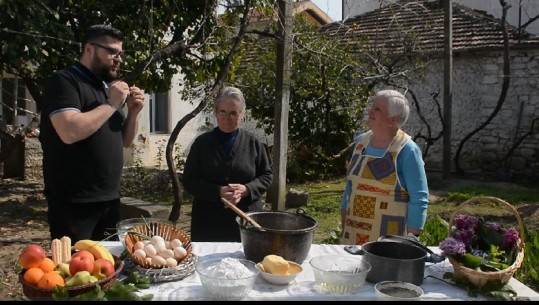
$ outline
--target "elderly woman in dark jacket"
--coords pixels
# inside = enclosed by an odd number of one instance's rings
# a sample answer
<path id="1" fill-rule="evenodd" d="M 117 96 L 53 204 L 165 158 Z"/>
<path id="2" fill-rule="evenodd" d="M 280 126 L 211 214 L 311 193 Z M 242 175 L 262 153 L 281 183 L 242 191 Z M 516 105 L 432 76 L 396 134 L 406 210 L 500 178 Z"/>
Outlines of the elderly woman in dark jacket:
<path id="1" fill-rule="evenodd" d="M 239 227 L 235 219 L 237 215 L 233 210 L 225 206 L 220 198 L 224 198 L 245 212 L 262 210 L 262 198 L 272 182 L 272 172 L 269 158 L 263 144 L 251 133 L 238 127 L 245 113 L 245 101 L 242 93 L 239 89 L 232 87 L 224 87 L 215 100 L 214 109 L 218 126 L 196 138 L 189 152 L 186 162 L 183 177 L 183 184 L 187 192 L 194 196 L 191 224 L 191 241 L 241 241 Z"/>

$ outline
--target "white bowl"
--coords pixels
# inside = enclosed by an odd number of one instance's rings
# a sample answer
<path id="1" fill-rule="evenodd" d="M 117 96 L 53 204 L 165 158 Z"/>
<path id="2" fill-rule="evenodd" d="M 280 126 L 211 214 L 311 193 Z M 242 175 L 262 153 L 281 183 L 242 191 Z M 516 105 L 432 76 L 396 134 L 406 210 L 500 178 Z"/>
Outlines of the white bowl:
<path id="1" fill-rule="evenodd" d="M 216 300 L 242 300 L 252 289 L 256 279 L 260 272 L 255 263 L 250 260 L 226 257 L 228 258 L 223 258 L 207 260 L 199 260 L 195 265 L 195 269 L 199 276 L 203 287 L 209 296 Z"/>
<path id="2" fill-rule="evenodd" d="M 368 273 L 371 269 L 371 265 L 360 257 L 356 257 L 345 255 L 322 255 L 311 259 L 310 264 L 313 270 L 315 280 L 319 290 L 323 292 L 344 294 L 349 293 L 354 293 L 360 290 L 364 283 Z"/>
<path id="3" fill-rule="evenodd" d="M 302 266 L 292 261 L 288 261 L 289 267 L 288 274 L 274 274 L 266 272 L 261 262 L 256 265 L 261 272 L 261 276 L 267 281 L 273 284 L 278 285 L 287 285 L 291 283 L 296 278 L 298 274 L 302 272 L 303 270 Z"/>
<path id="4" fill-rule="evenodd" d="M 411 283 L 399 281 L 382 281 L 375 284 L 375 292 L 378 300 L 418 300 L 423 296 L 424 292 L 420 287 Z"/>

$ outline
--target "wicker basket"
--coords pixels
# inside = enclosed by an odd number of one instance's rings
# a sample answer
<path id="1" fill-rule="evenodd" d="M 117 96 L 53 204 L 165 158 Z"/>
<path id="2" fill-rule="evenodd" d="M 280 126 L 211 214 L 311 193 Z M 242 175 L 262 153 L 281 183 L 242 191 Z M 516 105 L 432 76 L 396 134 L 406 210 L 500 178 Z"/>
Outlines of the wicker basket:
<path id="1" fill-rule="evenodd" d="M 130 256 L 124 260 L 125 264 L 125 270 L 129 272 L 137 271 L 141 276 L 148 276 L 152 283 L 175 281 L 181 280 L 185 278 L 194 273 L 195 269 L 195 265 L 198 259 L 198 257 L 191 252 L 187 257 L 183 259 L 181 263 L 177 266 L 173 268 L 169 268 L 153 269 L 144 268 L 134 263 Z"/>
<path id="2" fill-rule="evenodd" d="M 182 243 L 188 254 L 183 259 L 178 261 L 179 264 L 192 253 L 192 249 L 189 236 L 182 230 L 170 225 L 161 223 L 150 223 L 148 224 L 140 225 L 133 228 L 127 233 L 125 243 L 126 241 L 126 248 L 129 253 L 132 260 L 138 265 L 144 268 L 153 269 L 162 269 L 163 267 L 150 263 L 133 255 L 135 242 L 146 240 L 155 235 L 161 236 L 166 241 L 171 241 L 174 239 L 179 239 Z"/>
<path id="3" fill-rule="evenodd" d="M 516 228 L 518 231 L 520 236 L 520 240 L 516 245 L 519 251 L 513 264 L 507 268 L 503 270 L 491 272 L 478 271 L 473 269 L 468 268 L 462 265 L 456 260 L 451 257 L 448 257 L 449 262 L 453 265 L 455 278 L 460 279 L 465 279 L 477 288 L 481 288 L 486 284 L 490 282 L 498 282 L 501 284 L 506 284 L 522 264 L 524 256 L 524 232 L 521 218 L 517 210 L 510 204 L 496 197 L 482 196 L 472 198 L 460 204 L 452 214 L 449 223 L 449 237 L 451 234 L 451 229 L 454 219 L 460 212 L 464 207 L 473 203 L 489 201 L 493 202 L 513 213 L 517 220 Z"/>
<path id="4" fill-rule="evenodd" d="M 124 268 L 124 262 L 117 257 L 118 256 L 113 255 L 115 262 L 115 272 L 109 276 L 102 279 L 96 282 L 83 285 L 70 287 L 66 287 L 70 298 L 92 291 L 96 288 L 96 285 L 99 285 L 103 291 L 108 290 L 116 281 L 118 276 Z M 23 270 L 19 275 L 19 281 L 22 285 L 23 289 L 23 294 L 30 300 L 34 301 L 49 300 L 53 300 L 52 294 L 52 290 L 48 290 L 39 288 L 35 286 L 27 284 L 23 279 L 23 275 L 25 270 Z"/>

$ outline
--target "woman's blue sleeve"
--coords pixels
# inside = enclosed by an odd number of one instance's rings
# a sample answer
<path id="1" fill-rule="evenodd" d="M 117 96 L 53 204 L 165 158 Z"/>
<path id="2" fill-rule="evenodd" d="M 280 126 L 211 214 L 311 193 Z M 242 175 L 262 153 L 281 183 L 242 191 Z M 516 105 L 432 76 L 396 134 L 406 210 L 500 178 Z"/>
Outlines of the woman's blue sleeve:
<path id="1" fill-rule="evenodd" d="M 414 228 L 422 230 L 426 221 L 429 193 L 427 179 L 421 151 L 417 145 L 413 140 L 409 140 L 398 155 L 398 174 L 402 187 L 407 190 L 409 197 L 409 201 L 407 213 L 407 227 Z"/>
<path id="2" fill-rule="evenodd" d="M 347 179 L 346 182 L 342 197 L 341 204 L 341 210 L 346 210 L 347 208 L 348 203 L 351 190 L 351 181 Z"/>

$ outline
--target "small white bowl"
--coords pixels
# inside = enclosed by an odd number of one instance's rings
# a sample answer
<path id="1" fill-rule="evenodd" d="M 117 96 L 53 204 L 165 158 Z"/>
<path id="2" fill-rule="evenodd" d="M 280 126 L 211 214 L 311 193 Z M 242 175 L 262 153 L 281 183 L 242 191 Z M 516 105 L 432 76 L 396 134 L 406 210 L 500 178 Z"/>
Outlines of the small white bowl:
<path id="1" fill-rule="evenodd" d="M 382 281 L 375 284 L 375 291 L 376 295 L 379 300 L 406 300 L 410 301 L 419 299 L 423 296 L 424 292 L 420 287 L 411 283 L 399 281 Z"/>
<path id="2" fill-rule="evenodd" d="M 278 285 L 287 285 L 291 283 L 295 279 L 297 275 L 303 271 L 302 266 L 292 261 L 288 261 L 289 267 L 288 274 L 274 274 L 266 272 L 261 262 L 256 265 L 261 272 L 261 276 L 267 281 L 273 284 Z"/>

